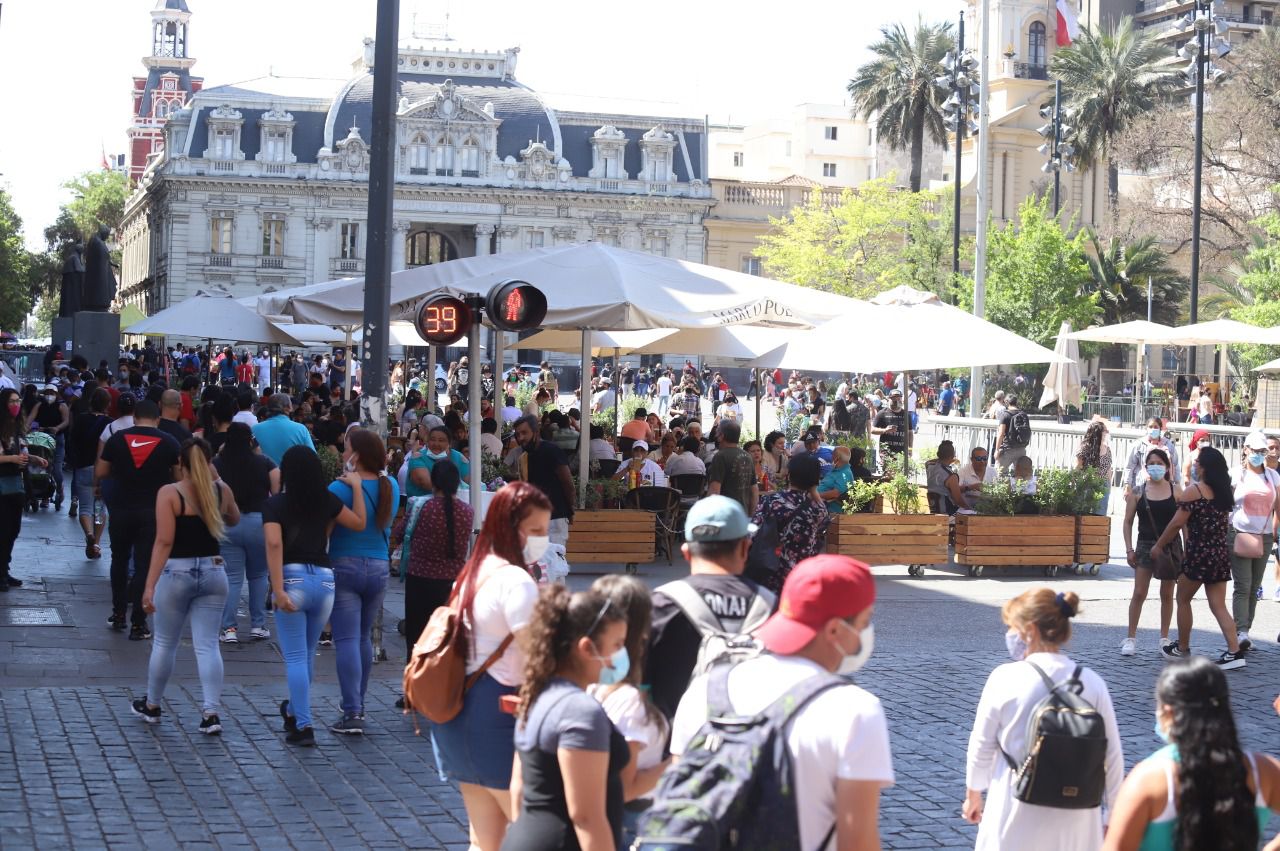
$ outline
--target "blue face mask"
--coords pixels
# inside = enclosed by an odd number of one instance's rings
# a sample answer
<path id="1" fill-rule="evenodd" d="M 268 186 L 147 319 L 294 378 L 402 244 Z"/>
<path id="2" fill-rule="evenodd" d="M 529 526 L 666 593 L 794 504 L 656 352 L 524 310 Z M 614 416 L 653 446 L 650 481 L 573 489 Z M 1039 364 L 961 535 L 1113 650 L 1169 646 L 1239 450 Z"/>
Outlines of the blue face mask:
<path id="1" fill-rule="evenodd" d="M 609 686 L 623 681 L 629 672 L 629 656 L 627 650 L 624 646 L 606 660 L 598 656 L 596 658 L 601 662 L 603 666 L 598 677 L 599 684 Z"/>
<path id="2" fill-rule="evenodd" d="M 1157 737 L 1166 743 L 1170 742 L 1169 734 L 1161 726 L 1159 718 L 1157 718 L 1154 723 L 1154 731 Z"/>
<path id="3" fill-rule="evenodd" d="M 1251 466 L 1260 467 L 1264 466 L 1266 459 L 1265 453 L 1261 452 L 1251 452 L 1248 457 L 1248 460 Z"/>
<path id="4" fill-rule="evenodd" d="M 1200 483 L 1200 473 L 1198 464 L 1193 464 L 1190 468 L 1190 476 L 1193 483 Z"/>
<path id="5" fill-rule="evenodd" d="M 1152 481 L 1159 481 L 1163 479 L 1166 473 L 1166 469 L 1164 465 L 1154 464 L 1148 464 L 1146 467 L 1147 474 Z"/>

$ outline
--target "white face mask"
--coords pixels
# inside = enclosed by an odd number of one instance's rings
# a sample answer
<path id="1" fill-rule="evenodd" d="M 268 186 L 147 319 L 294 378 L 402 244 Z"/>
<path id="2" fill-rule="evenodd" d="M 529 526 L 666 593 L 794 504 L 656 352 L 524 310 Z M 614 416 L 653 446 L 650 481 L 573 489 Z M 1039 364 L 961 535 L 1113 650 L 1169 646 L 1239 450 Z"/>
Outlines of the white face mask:
<path id="1" fill-rule="evenodd" d="M 532 535 L 527 537 L 522 550 L 522 555 L 526 565 L 535 563 L 544 555 L 549 546 L 549 536 L 534 536 Z"/>
<path id="2" fill-rule="evenodd" d="M 1005 638 L 1007 650 L 1010 658 L 1016 661 L 1022 661 L 1026 656 L 1028 651 L 1028 647 L 1026 642 L 1016 630 L 1010 628 L 1006 633 Z"/>
<path id="3" fill-rule="evenodd" d="M 874 624 L 869 624 L 865 629 L 858 631 L 860 642 L 859 650 L 851 655 L 844 656 L 837 671 L 840 675 L 850 675 L 861 669 L 867 662 L 874 649 Z"/>

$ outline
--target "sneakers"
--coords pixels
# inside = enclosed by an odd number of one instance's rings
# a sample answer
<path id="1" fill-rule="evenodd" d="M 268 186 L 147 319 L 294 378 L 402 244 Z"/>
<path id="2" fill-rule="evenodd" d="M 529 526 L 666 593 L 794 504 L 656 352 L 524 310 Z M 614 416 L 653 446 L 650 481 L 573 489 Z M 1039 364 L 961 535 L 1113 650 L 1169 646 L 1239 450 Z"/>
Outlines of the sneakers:
<path id="1" fill-rule="evenodd" d="M 1180 649 L 1177 643 L 1171 641 L 1161 647 L 1161 654 L 1168 659 L 1172 659 L 1185 658 L 1190 655 L 1189 651 L 1185 652 Z"/>
<path id="2" fill-rule="evenodd" d="M 1245 659 L 1243 649 L 1242 651 L 1233 654 L 1229 651 L 1224 651 L 1215 662 L 1221 670 L 1230 670 L 1244 667 L 1248 664 Z"/>
<path id="3" fill-rule="evenodd" d="M 152 638 L 152 631 L 146 625 L 134 625 L 130 630 L 128 638 L 132 641 L 139 641 Z"/>
<path id="4" fill-rule="evenodd" d="M 219 735 L 222 731 L 222 727 L 219 717 L 215 714 L 203 717 L 198 730 L 205 735 Z"/>
<path id="5" fill-rule="evenodd" d="M 1263 586 L 1259 585 L 1256 592 L 1256 599 L 1260 601 L 1263 599 Z"/>
<path id="6" fill-rule="evenodd" d="M 109 628 L 117 631 L 125 629 L 127 625 L 127 618 L 124 611 L 113 612 L 107 621 Z"/>
<path id="7" fill-rule="evenodd" d="M 264 627 L 253 627 L 250 631 L 250 637 L 256 641 L 268 639 L 272 636 L 270 630 Z"/>
<path id="8" fill-rule="evenodd" d="M 219 641 L 222 643 L 234 644 L 238 643 L 237 632 L 235 626 L 227 629 L 222 630 L 219 636 Z"/>
<path id="9" fill-rule="evenodd" d="M 287 733 L 286 738 L 287 743 L 303 747 L 313 747 L 315 744 L 315 737 L 313 728 L 309 726 L 301 729 L 295 729 Z"/>
<path id="10" fill-rule="evenodd" d="M 328 647 L 332 647 L 333 645 L 332 633 L 324 630 L 319 637 L 319 646 Z"/>
<path id="11" fill-rule="evenodd" d="M 1125 638 L 1121 645 L 1120 655 L 1125 656 L 1131 656 L 1135 655 L 1136 649 L 1136 640 L 1133 638 Z"/>
<path id="12" fill-rule="evenodd" d="M 330 726 L 330 730 L 336 733 L 348 735 L 360 735 L 364 733 L 365 727 L 363 716 L 349 713 L 344 713 L 341 719 Z"/>
<path id="13" fill-rule="evenodd" d="M 1277 585 L 1273 595 L 1273 599 L 1280 602 L 1280 585 Z"/>
<path id="14" fill-rule="evenodd" d="M 297 730 L 296 719 L 288 710 L 289 704 L 288 700 L 284 700 L 280 702 L 279 711 L 284 723 L 284 731 L 291 734 Z"/>
<path id="15" fill-rule="evenodd" d="M 1243 653 L 1252 649 L 1253 646 L 1247 631 L 1237 633 L 1239 651 Z"/>
<path id="16" fill-rule="evenodd" d="M 158 707 L 149 707 L 145 698 L 134 699 L 131 705 L 131 711 L 149 724 L 157 724 L 161 719 L 162 710 Z"/>
<path id="17" fill-rule="evenodd" d="M 9 588 L 18 588 L 23 586 L 23 581 L 14 577 L 11 575 L 6 575 L 5 581 Z"/>

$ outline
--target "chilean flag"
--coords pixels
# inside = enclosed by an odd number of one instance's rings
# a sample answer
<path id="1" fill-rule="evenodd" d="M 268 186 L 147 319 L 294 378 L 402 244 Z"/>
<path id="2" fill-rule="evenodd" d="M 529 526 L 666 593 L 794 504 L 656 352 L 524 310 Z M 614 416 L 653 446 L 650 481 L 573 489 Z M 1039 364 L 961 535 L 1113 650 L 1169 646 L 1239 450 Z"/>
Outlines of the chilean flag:
<path id="1" fill-rule="evenodd" d="M 1072 0 L 1056 0 L 1057 19 L 1056 24 L 1056 46 L 1061 47 L 1069 46 L 1079 35 L 1078 13 Z"/>

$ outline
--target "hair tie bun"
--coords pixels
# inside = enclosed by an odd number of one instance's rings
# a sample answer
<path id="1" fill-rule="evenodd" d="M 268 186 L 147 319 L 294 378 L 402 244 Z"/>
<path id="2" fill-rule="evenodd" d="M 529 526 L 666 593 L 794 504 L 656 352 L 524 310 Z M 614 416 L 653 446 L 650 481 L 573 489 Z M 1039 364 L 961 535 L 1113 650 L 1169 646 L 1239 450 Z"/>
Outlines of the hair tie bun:
<path id="1" fill-rule="evenodd" d="M 1069 619 L 1074 616 L 1074 612 L 1070 604 L 1066 602 L 1064 593 L 1059 591 L 1056 595 L 1056 601 L 1064 617 Z"/>

